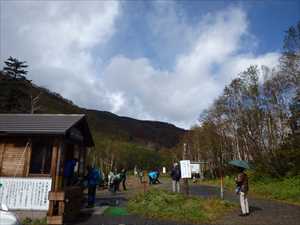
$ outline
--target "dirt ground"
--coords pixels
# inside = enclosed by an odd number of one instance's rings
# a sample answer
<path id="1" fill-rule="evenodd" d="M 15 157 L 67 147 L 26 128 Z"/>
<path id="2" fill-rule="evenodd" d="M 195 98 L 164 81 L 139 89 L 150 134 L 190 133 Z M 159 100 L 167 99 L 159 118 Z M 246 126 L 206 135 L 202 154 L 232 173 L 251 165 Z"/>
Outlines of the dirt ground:
<path id="1" fill-rule="evenodd" d="M 84 210 L 82 215 L 77 222 L 71 224 L 84 225 L 115 225 L 119 224 L 134 225 L 179 225 L 179 223 L 168 221 L 163 221 L 148 219 L 133 215 L 116 217 L 106 216 L 102 214 L 107 206 L 126 206 L 128 199 L 139 192 L 149 189 L 148 184 L 145 185 L 140 183 L 136 177 L 129 177 L 127 183 L 128 191 L 122 191 L 122 187 L 120 187 L 121 191 L 115 194 L 113 194 L 106 190 L 98 191 L 97 194 L 97 200 L 96 207 L 93 209 Z M 247 217 L 240 217 L 237 215 L 241 212 L 237 209 L 212 224 L 216 225 L 283 225 L 300 225 L 300 206 L 297 206 L 285 203 L 264 199 L 249 197 L 249 202 L 251 214 Z M 191 184 L 190 187 L 190 194 L 194 196 L 211 197 L 219 196 L 219 188 L 205 185 Z M 162 179 L 162 184 L 156 186 L 157 188 L 161 188 L 169 190 L 171 189 L 171 179 Z M 238 203 L 238 199 L 236 195 L 228 191 L 225 191 L 225 200 Z"/>

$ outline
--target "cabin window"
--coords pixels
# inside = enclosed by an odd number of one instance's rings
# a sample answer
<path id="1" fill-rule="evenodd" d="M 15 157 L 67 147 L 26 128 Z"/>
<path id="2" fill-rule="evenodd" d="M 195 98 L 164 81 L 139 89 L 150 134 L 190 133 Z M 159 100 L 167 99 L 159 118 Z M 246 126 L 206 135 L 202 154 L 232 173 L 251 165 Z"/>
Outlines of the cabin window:
<path id="1" fill-rule="evenodd" d="M 32 150 L 30 164 L 30 173 L 33 174 L 49 174 L 50 172 L 51 167 L 52 149 L 52 145 L 48 143 L 40 141 L 41 142 L 33 142 L 32 145 Z"/>

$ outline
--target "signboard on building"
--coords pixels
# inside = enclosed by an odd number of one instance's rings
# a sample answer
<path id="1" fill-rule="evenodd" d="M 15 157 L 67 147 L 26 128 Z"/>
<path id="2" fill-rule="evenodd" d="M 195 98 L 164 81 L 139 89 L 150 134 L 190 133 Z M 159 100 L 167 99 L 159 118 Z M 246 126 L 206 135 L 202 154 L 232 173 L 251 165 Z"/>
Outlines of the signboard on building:
<path id="1" fill-rule="evenodd" d="M 181 160 L 180 162 L 181 178 L 191 178 L 191 171 L 190 160 Z"/>
<path id="2" fill-rule="evenodd" d="M 48 198 L 48 194 L 51 189 L 51 178 L 20 178 L 0 177 L 0 182 L 2 185 L 0 188 L 0 202 L 8 207 L 8 209 L 19 210 L 48 210 L 49 204 Z"/>

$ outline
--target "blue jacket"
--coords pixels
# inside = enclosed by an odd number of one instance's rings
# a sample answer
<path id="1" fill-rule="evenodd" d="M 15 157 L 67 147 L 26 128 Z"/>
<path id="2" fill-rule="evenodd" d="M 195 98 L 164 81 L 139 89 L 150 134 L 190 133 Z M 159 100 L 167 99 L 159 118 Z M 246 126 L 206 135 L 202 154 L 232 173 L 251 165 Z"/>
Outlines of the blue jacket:
<path id="1" fill-rule="evenodd" d="M 73 160 L 68 160 L 65 162 L 64 171 L 64 177 L 72 177 L 74 173 L 74 169 L 76 165 L 77 161 L 76 163 L 76 160 L 72 159 Z"/>
<path id="2" fill-rule="evenodd" d="M 148 173 L 148 176 L 152 179 L 156 179 L 157 177 L 157 172 L 156 171 L 152 171 Z"/>
<path id="3" fill-rule="evenodd" d="M 94 186 L 99 185 L 101 180 L 101 176 L 98 170 L 94 168 L 92 168 L 88 173 L 87 177 L 88 185 L 89 186 Z"/>

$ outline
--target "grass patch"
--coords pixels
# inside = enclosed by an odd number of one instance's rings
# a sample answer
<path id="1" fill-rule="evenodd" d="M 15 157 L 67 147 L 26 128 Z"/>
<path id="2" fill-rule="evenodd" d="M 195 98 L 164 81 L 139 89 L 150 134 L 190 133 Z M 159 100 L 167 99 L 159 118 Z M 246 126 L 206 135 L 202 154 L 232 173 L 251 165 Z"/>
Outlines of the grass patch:
<path id="1" fill-rule="evenodd" d="M 35 219 L 25 218 L 25 219 L 21 221 L 22 225 L 47 225 L 47 221 L 46 218 L 40 219 Z"/>
<path id="2" fill-rule="evenodd" d="M 138 194 L 134 199 L 130 200 L 127 207 L 130 213 L 137 214 L 150 218 L 173 220 L 179 222 L 201 223 L 205 222 L 209 222 L 214 220 L 221 216 L 228 211 L 234 208 L 233 204 L 217 199 L 206 199 L 194 197 L 187 197 L 181 194 L 174 193 L 162 190 L 153 189 L 144 194 Z"/>
<path id="3" fill-rule="evenodd" d="M 273 199 L 280 200 L 295 204 L 299 204 L 300 206 L 300 176 L 296 176 L 298 177 L 293 177 L 278 179 L 273 179 L 269 178 L 262 180 L 255 181 L 250 187 L 253 192 L 258 195 Z"/>
<path id="4" fill-rule="evenodd" d="M 278 179 L 279 178 L 259 177 L 251 176 L 251 173 L 249 176 L 249 193 L 259 196 L 271 199 L 284 201 L 289 203 L 296 204 L 300 205 L 300 176 L 290 177 L 286 177 Z M 224 178 L 224 186 L 228 189 L 233 191 L 235 186 L 234 178 L 228 176 Z M 201 182 L 201 184 L 216 185 L 220 185 L 220 180 L 215 179 L 213 180 L 206 180 Z"/>
<path id="5" fill-rule="evenodd" d="M 109 207 L 104 211 L 104 215 L 115 216 L 124 216 L 129 215 L 129 214 L 125 208 L 117 207 Z"/>

